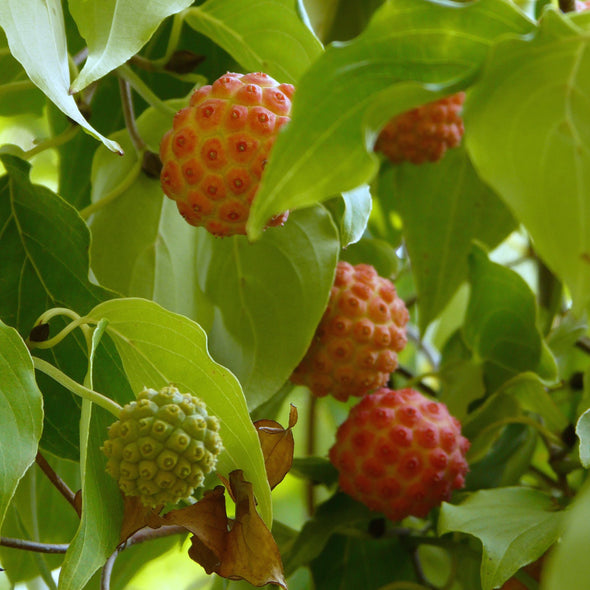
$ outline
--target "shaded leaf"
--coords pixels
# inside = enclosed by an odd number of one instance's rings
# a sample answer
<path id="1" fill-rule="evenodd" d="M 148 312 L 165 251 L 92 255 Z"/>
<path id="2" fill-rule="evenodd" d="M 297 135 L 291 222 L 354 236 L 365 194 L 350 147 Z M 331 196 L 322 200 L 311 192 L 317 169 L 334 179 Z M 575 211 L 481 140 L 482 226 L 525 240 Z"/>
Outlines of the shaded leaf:
<path id="1" fill-rule="evenodd" d="M 208 352 L 206 335 L 200 326 L 186 317 L 168 311 L 153 302 L 141 299 L 129 298 L 109 301 L 99 305 L 85 317 L 91 324 L 103 318 L 109 321 L 105 332 L 113 341 L 121 358 L 126 375 L 132 390 L 137 392 L 148 386 L 157 389 L 172 383 L 181 391 L 192 393 L 204 401 L 209 412 L 220 419 L 224 452 L 220 455 L 217 468 L 221 474 L 226 474 L 235 469 L 243 469 L 254 487 L 262 516 L 267 523 L 272 523 L 272 512 L 269 488 L 260 445 L 255 429 L 249 417 L 244 397 L 238 381 L 227 369 L 213 360 Z"/>
<path id="2" fill-rule="evenodd" d="M 477 491 L 466 500 L 457 506 L 446 503 L 442 505 L 438 525 L 439 535 L 454 531 L 470 534 L 481 540 L 483 547 L 481 570 L 482 590 L 490 590 L 501 585 L 523 566 L 535 560 L 553 544 L 559 535 L 562 519 L 562 513 L 557 511 L 554 501 L 551 497 L 537 490 L 519 487 Z"/>
<path id="3" fill-rule="evenodd" d="M 358 242 L 363 235 L 372 209 L 372 203 L 370 191 L 368 186 L 365 185 L 352 190 L 342 193 L 342 197 L 337 199 L 334 208 L 337 213 L 337 218 L 339 219 L 340 239 L 343 248 Z"/>
<path id="4" fill-rule="evenodd" d="M 2 468 L 2 477 L 0 477 L 0 529 L 1 529 L 7 508 L 20 480 L 34 460 L 41 435 L 43 415 L 43 403 L 41 393 L 36 385 L 33 363 L 25 344 L 16 331 L 0 321 L 0 464 Z"/>
<path id="5" fill-rule="evenodd" d="M 377 10 L 365 31 L 349 43 L 332 45 L 313 63 L 300 80 L 294 98 L 291 122 L 275 143 L 248 221 L 249 237 L 259 238 L 266 221 L 278 212 L 312 205 L 339 193 L 353 189 L 370 180 L 377 169 L 377 158 L 370 152 L 377 132 L 391 117 L 412 107 L 458 90 L 482 64 L 492 43 L 501 35 L 529 32 L 533 26 L 514 5 L 494 0 L 465 4 L 430 1 L 397 0 L 387 2 Z"/>
<path id="6" fill-rule="evenodd" d="M 529 370 L 535 371 L 541 359 L 542 339 L 536 324 L 536 309 L 535 296 L 525 281 L 515 271 L 490 261 L 482 248 L 476 245 L 472 249 L 469 260 L 470 268 L 471 294 L 463 331 L 466 342 L 476 356 L 477 360 L 489 361 L 514 374 Z"/>
<path id="7" fill-rule="evenodd" d="M 536 34 L 518 39 L 504 39 L 499 42 L 483 75 L 475 86 L 465 105 L 465 122 L 469 132 L 466 137 L 468 149 L 481 176 L 503 198 L 530 233 L 537 252 L 551 269 L 571 290 L 575 310 L 579 312 L 590 303 L 590 228 L 588 212 L 590 208 L 590 146 L 588 101 L 590 97 L 590 84 L 586 73 L 590 65 L 587 32 L 576 28 L 556 9 L 547 9 Z M 555 195 L 559 195 L 559 205 L 555 204 Z"/>
<path id="8" fill-rule="evenodd" d="M 441 161 L 419 166 L 408 164 L 391 167 L 380 181 L 378 189 L 386 192 L 385 196 L 391 207 L 398 211 L 403 221 L 403 231 L 417 288 L 420 332 L 424 333 L 429 324 L 440 314 L 458 288 L 468 278 L 468 256 L 473 238 L 479 240 L 492 249 L 516 227 L 513 217 L 502 201 L 479 179 L 464 149 L 460 147 L 448 151 Z"/>
<path id="9" fill-rule="evenodd" d="M 112 151 L 121 152 L 120 146 L 104 137 L 89 124 L 80 111 L 73 96 L 69 94 L 70 80 L 65 28 L 61 2 L 57 0 L 5 0 L 0 5 L 0 26 L 4 29 L 12 55 L 21 63 L 31 80 L 69 117 L 75 121 Z"/>
<path id="10" fill-rule="evenodd" d="M 267 475 L 271 490 L 282 481 L 287 473 L 290 469 L 293 461 L 294 441 L 292 429 L 297 422 L 297 409 L 291 404 L 290 409 L 288 429 L 284 429 L 277 421 L 265 419 L 257 420 L 254 424 L 259 437 L 264 458 Z"/>
<path id="11" fill-rule="evenodd" d="M 282 83 L 295 83 L 308 66 L 322 51 L 322 45 L 301 20 L 295 9 L 295 3 L 290 0 L 251 0 L 246 3 L 241 0 L 209 0 L 200 6 L 194 7 L 187 12 L 186 19 L 187 24 L 212 40 L 226 51 L 247 71 L 253 72 L 260 71 L 267 73 Z"/>
<path id="12" fill-rule="evenodd" d="M 588 565 L 588 554 L 587 549 L 590 542 L 590 531 L 588 527 L 590 516 L 590 487 L 587 483 L 579 492 L 568 511 L 564 516 L 563 531 L 560 541 L 550 553 L 543 570 L 543 590 L 561 590 L 565 588 L 590 588 L 590 569 Z"/>
<path id="13" fill-rule="evenodd" d="M 147 2 L 139 6 L 136 0 L 68 0 L 69 8 L 81 34 L 88 44 L 89 54 L 82 70 L 72 84 L 71 89 L 72 94 L 78 92 L 124 63 L 144 46 L 164 19 L 190 6 L 193 0 L 169 0 L 165 2 Z"/>
<path id="14" fill-rule="evenodd" d="M 171 511 L 161 518 L 163 522 L 185 526 L 193 535 L 189 555 L 193 560 L 202 565 L 207 573 L 215 572 L 222 577 L 237 580 L 246 580 L 255 586 L 262 586 L 270 583 L 286 587 L 279 551 L 270 532 L 256 511 L 255 502 L 251 484 L 244 480 L 242 470 L 236 470 L 229 474 L 229 484 L 236 503 L 235 519 L 230 528 L 225 506 L 224 488 L 220 486 L 206 493 L 200 501 L 190 507 Z"/>
<path id="15" fill-rule="evenodd" d="M 294 457 L 290 473 L 296 477 L 309 480 L 314 483 L 320 483 L 327 486 L 331 486 L 337 483 L 339 475 L 337 470 L 328 459 L 320 457 Z"/>

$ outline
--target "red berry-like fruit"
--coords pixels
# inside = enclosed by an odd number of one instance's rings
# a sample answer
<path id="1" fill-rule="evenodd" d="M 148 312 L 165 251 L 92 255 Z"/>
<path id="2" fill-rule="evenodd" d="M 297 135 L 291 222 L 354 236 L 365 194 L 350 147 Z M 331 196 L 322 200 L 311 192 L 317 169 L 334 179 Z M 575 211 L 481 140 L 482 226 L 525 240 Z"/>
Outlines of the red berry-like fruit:
<path id="1" fill-rule="evenodd" d="M 403 301 L 398 297 L 395 287 L 389 280 L 379 276 L 373 266 L 365 264 L 352 265 L 341 260 L 337 265 L 335 281 L 332 288 L 328 305 L 318 326 L 313 340 L 305 356 L 291 376 L 292 383 L 307 385 L 313 394 L 320 397 L 330 394 L 340 401 L 345 401 L 351 396 L 361 396 L 386 384 L 390 375 L 397 367 L 397 355 L 406 345 L 406 326 L 409 316 Z"/>
<path id="2" fill-rule="evenodd" d="M 164 193 L 176 202 L 179 211 L 189 224 L 203 227 L 216 236 L 244 235 L 251 204 L 258 189 L 263 170 L 279 131 L 290 119 L 291 104 L 294 88 L 291 84 L 281 84 L 264 73 L 237 74 L 227 73 L 211 84 L 201 87 L 193 93 L 189 106 L 180 110 L 175 116 L 172 129 L 163 136 L 160 147 L 160 156 L 163 165 L 160 177 Z M 272 217 L 268 224 L 272 226 L 281 225 L 287 220 L 288 212 Z"/>
<path id="3" fill-rule="evenodd" d="M 339 484 L 342 490 L 373 510 L 381 512 L 394 522 L 409 516 L 425 517 L 432 508 L 449 499 L 452 491 L 463 487 L 468 466 L 465 457 L 470 443 L 461 433 L 459 421 L 450 415 L 445 404 L 427 398 L 417 391 L 409 388 L 395 391 L 387 388 L 383 388 L 365 396 L 351 409 L 347 418 L 337 431 L 335 443 L 329 451 L 330 460 L 339 472 Z"/>
<path id="4" fill-rule="evenodd" d="M 391 162 L 396 164 L 407 161 L 417 164 L 439 161 L 446 151 L 459 145 L 464 132 L 464 127 L 461 114 L 465 96 L 463 91 L 410 110 L 395 117 L 387 123 L 379 135 L 375 145 L 375 151 L 383 153 Z"/>

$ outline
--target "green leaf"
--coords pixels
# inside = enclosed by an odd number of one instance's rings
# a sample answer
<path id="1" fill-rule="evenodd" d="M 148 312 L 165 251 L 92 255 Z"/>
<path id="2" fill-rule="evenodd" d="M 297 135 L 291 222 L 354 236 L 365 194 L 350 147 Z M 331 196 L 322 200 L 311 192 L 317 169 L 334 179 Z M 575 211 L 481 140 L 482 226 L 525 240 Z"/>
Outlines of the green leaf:
<path id="1" fill-rule="evenodd" d="M 411 261 L 417 288 L 420 332 L 424 333 L 429 324 L 440 314 L 460 285 L 468 278 L 468 256 L 473 239 L 479 239 L 492 249 L 515 228 L 514 219 L 502 201 L 479 179 L 464 149 L 461 147 L 448 151 L 440 162 L 418 166 L 411 164 L 392 167 L 381 181 L 379 187 L 387 191 L 391 205 L 402 216 L 405 241 Z"/>
<path id="2" fill-rule="evenodd" d="M 311 564 L 311 570 L 315 587 L 324 590 L 372 590 L 385 589 L 389 586 L 395 588 L 394 581 L 399 580 L 407 581 L 400 588 L 413 588 L 407 585 L 409 580 L 415 580 L 415 574 L 412 567 L 410 553 L 403 549 L 398 538 L 385 540 L 381 539 L 357 538 L 351 536 L 333 535 L 324 550 Z"/>
<path id="3" fill-rule="evenodd" d="M 441 535 L 450 532 L 463 532 L 474 536 L 481 540 L 483 547 L 481 570 L 482 590 L 489 590 L 499 587 L 520 568 L 538 558 L 558 537 L 562 520 L 562 513 L 556 511 L 553 499 L 540 491 L 519 487 L 510 487 L 475 492 L 466 501 L 456 506 L 444 502 L 441 508 L 438 526 L 438 531 Z"/>
<path id="4" fill-rule="evenodd" d="M 230 54 L 247 71 L 253 72 L 260 71 L 265 72 L 281 83 L 295 83 L 308 66 L 322 51 L 322 45 L 301 20 L 295 9 L 295 2 L 291 0 L 209 0 L 200 6 L 192 7 L 186 14 L 186 21 L 188 25 L 208 37 Z"/>
<path id="5" fill-rule="evenodd" d="M 343 193 L 341 199 L 337 199 L 334 208 L 337 212 L 337 218 L 339 219 L 340 239 L 343 248 L 358 242 L 361 238 L 365 230 L 370 214 L 372 206 L 371 194 L 368 186 L 361 186 L 356 189 Z"/>
<path id="6" fill-rule="evenodd" d="M 167 2 L 145 2 L 139 3 L 135 0 L 68 0 L 70 11 L 82 35 L 88 43 L 89 54 L 82 70 L 72 84 L 71 92 L 78 92 L 124 63 L 144 46 L 164 19 L 192 5 L 192 0 L 167 0 Z"/>
<path id="7" fill-rule="evenodd" d="M 112 293 L 90 282 L 88 253 L 90 238 L 88 229 L 72 206 L 44 187 L 31 184 L 29 177 L 30 164 L 11 156 L 4 155 L 0 157 L 8 173 L 0 181 L 0 249 L 3 253 L 3 261 L 0 267 L 0 282 L 3 286 L 0 301 L 0 319 L 16 328 L 24 338 L 28 335 L 36 319 L 50 307 L 65 307 L 83 314 L 100 302 L 111 297 Z M 39 383 L 45 397 L 45 419 L 42 446 L 60 456 L 78 460 L 78 447 L 79 402 L 68 392 L 44 376 L 39 376 Z M 82 379 L 87 364 L 84 342 L 77 332 L 50 351 L 45 351 L 38 354 L 76 379 Z M 66 324 L 57 320 L 54 324 L 58 330 Z"/>
<path id="8" fill-rule="evenodd" d="M 483 397 L 485 392 L 481 365 L 465 359 L 457 359 L 457 360 L 446 362 L 441 366 L 439 373 L 442 385 L 441 400 L 448 408 L 451 414 L 461 421 L 463 420 L 468 413 L 470 404 L 476 400 Z"/>
<path id="9" fill-rule="evenodd" d="M 337 232 L 330 215 L 321 207 L 291 213 L 284 227 L 269 228 L 258 242 L 251 244 L 244 235 L 220 240 L 201 230 L 197 254 L 198 279 L 201 288 L 214 304 L 216 311 L 210 335 L 211 352 L 216 359 L 234 372 L 242 385 L 251 409 L 264 402 L 282 386 L 306 352 L 327 304 L 337 262 L 340 245 Z"/>
<path id="10" fill-rule="evenodd" d="M 590 95 L 590 80 L 585 74 L 590 66 L 587 32 L 580 31 L 554 10 L 547 9 L 536 34 L 518 39 L 505 39 L 498 42 L 483 76 L 479 79 L 466 103 L 465 118 L 467 146 L 479 173 L 503 198 L 530 233 L 537 252 L 556 275 L 567 284 L 571 292 L 575 309 L 578 313 L 590 303 L 590 189 L 590 136 L 588 132 L 590 117 L 587 106 Z M 559 194 L 559 204 L 554 200 Z"/>
<path id="11" fill-rule="evenodd" d="M 237 381 L 231 373 L 212 359 L 207 350 L 206 336 L 200 326 L 187 318 L 167 311 L 151 301 L 131 298 L 109 301 L 99 305 L 86 316 L 90 322 L 97 322 L 103 318 L 109 321 L 106 331 L 115 344 L 123 363 L 131 388 L 137 393 L 146 386 L 158 389 L 172 382 L 181 390 L 193 393 L 203 400 L 212 414 L 221 420 L 221 433 L 225 450 L 219 461 L 218 470 L 226 476 L 234 469 L 243 469 L 246 479 L 252 483 L 262 517 L 269 525 L 272 519 L 270 493 L 262 454 L 256 431 L 250 419 L 243 394 Z"/>
<path id="12" fill-rule="evenodd" d="M 179 215 L 175 203 L 163 194 L 159 180 L 147 176 L 139 169 L 140 163 L 126 131 L 119 131 L 112 136 L 124 147 L 126 154 L 123 158 L 117 157 L 102 147 L 97 150 L 93 162 L 92 187 L 92 200 L 95 204 L 124 183 L 129 184 L 115 200 L 97 211 L 92 217 L 90 224 L 93 238 L 91 254 L 93 271 L 101 283 L 124 295 L 152 299 L 168 309 L 195 318 L 207 329 L 210 325 L 210 306 L 196 284 L 196 230 Z M 172 123 L 172 116 L 149 107 L 137 120 L 138 131 L 151 150 L 157 152 L 160 139 Z M 172 109 L 180 109 L 185 103 L 177 100 L 168 103 Z"/>
<path id="13" fill-rule="evenodd" d="M 394 277 L 398 273 L 400 265 L 400 260 L 397 256 L 394 247 L 386 240 L 364 237 L 361 240 L 350 245 L 341 252 L 340 260 L 345 260 L 354 265 L 362 263 L 373 265 L 381 277 Z"/>
<path id="14" fill-rule="evenodd" d="M 32 465 L 20 482 L 7 513 L 2 530 L 3 536 L 15 538 L 28 539 L 39 542 L 55 544 L 68 543 L 76 531 L 79 521 L 77 513 L 36 465 Z M 50 572 L 60 566 L 64 555 L 46 555 L 0 546 L 0 562 L 6 571 L 7 576 L 13 584 L 34 578 L 43 571 Z M 71 461 L 59 460 L 47 455 L 45 458 L 57 474 L 65 481 L 73 491 L 80 488 L 79 465 Z"/>
<path id="15" fill-rule="evenodd" d="M 581 463 L 586 469 L 590 468 L 590 410 L 588 410 L 580 416 L 576 425 L 576 433 L 580 439 L 579 454 Z"/>
<path id="16" fill-rule="evenodd" d="M 69 92 L 70 80 L 65 30 L 61 2 L 57 0 L 4 0 L 0 5 L 0 26 L 4 29 L 12 55 L 21 63 L 31 80 L 69 117 L 79 124 L 92 135 L 104 143 L 107 148 L 115 152 L 121 152 L 120 146 L 104 137 L 89 124 L 79 110 L 74 98 Z"/>
<path id="17" fill-rule="evenodd" d="M 543 571 L 543 590 L 562 590 L 566 588 L 590 588 L 590 569 L 588 565 L 588 554 L 587 549 L 590 543 L 590 532 L 588 525 L 590 517 L 590 487 L 587 483 L 580 491 L 565 515 L 564 520 L 563 533 L 560 542 L 550 554 Z"/>
<path id="18" fill-rule="evenodd" d="M 100 446 L 107 438 L 107 428 L 114 420 L 113 416 L 101 408 L 93 406 L 89 417 L 88 443 L 85 452 L 81 457 L 81 467 L 83 475 L 82 492 L 82 513 L 79 527 L 66 553 L 59 577 L 59 589 L 79 590 L 85 586 L 96 570 L 104 564 L 119 542 L 123 511 L 123 501 L 116 481 L 105 472 L 105 457 L 100 450 Z"/>
<path id="19" fill-rule="evenodd" d="M 0 28 L 0 116 L 9 116 L 26 112 L 41 115 L 46 102 L 43 93 L 30 81 L 21 65 L 10 53 L 8 49 L 8 42 L 4 33 Z"/>
<path id="20" fill-rule="evenodd" d="M 517 373 L 536 369 L 541 359 L 542 338 L 536 324 L 536 307 L 534 294 L 523 279 L 515 271 L 490 261 L 482 248 L 478 246 L 474 246 L 469 258 L 470 278 L 472 289 L 463 332 L 466 342 L 478 359 L 489 361 L 510 372 Z"/>
<path id="21" fill-rule="evenodd" d="M 487 0 L 470 4 L 449 3 L 435 0 L 416 2 L 412 0 L 388 1 L 377 11 L 367 29 L 350 43 L 332 45 L 305 73 L 298 85 L 293 104 L 292 120 L 275 144 L 249 219 L 248 230 L 251 238 L 258 238 L 267 220 L 277 212 L 309 206 L 369 181 L 377 170 L 377 158 L 370 152 L 377 132 L 391 117 L 412 107 L 458 90 L 481 65 L 492 42 L 500 35 L 526 33 L 533 27 L 512 3 Z"/>
<path id="22" fill-rule="evenodd" d="M 0 321 L 0 463 L 2 475 L 0 479 L 0 530 L 9 503 L 21 478 L 34 460 L 41 435 L 43 415 L 43 406 L 42 397 L 35 380 L 32 360 L 24 343 L 16 331 Z"/>
<path id="23" fill-rule="evenodd" d="M 501 393 L 513 396 L 517 399 L 522 409 L 529 412 L 539 415 L 550 430 L 558 434 L 562 432 L 568 425 L 568 420 L 567 418 L 551 397 L 537 375 L 533 373 L 522 373 L 504 384 L 500 390 Z"/>

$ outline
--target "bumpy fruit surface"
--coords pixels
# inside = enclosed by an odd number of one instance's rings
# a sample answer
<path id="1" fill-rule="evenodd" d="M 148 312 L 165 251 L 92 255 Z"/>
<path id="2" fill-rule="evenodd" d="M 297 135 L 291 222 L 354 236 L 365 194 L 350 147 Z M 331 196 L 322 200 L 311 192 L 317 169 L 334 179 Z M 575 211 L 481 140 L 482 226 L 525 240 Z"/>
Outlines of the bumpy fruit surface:
<path id="1" fill-rule="evenodd" d="M 120 489 L 128 496 L 138 496 L 145 506 L 154 507 L 168 502 L 174 503 L 191 495 L 195 488 L 202 486 L 206 474 L 214 469 L 219 454 L 223 448 L 219 432 L 219 419 L 208 414 L 204 403 L 193 395 L 180 393 L 176 387 L 168 386 L 159 391 L 147 388 L 139 393 L 136 400 L 124 406 L 119 419 L 109 427 L 108 438 L 101 449 L 108 458 L 106 471 L 118 481 Z"/>
<path id="2" fill-rule="evenodd" d="M 427 398 L 414 389 L 393 390 L 382 388 L 364 397 L 350 412 L 346 420 L 338 429 L 335 443 L 329 451 L 330 460 L 339 472 L 339 483 L 342 490 L 373 510 L 382 512 L 394 522 L 409 516 L 425 517 L 432 508 L 449 499 L 452 491 L 464 487 L 464 477 L 468 469 L 465 455 L 469 447 L 469 441 L 461 435 L 459 421 L 450 415 L 445 405 Z"/>
<path id="3" fill-rule="evenodd" d="M 161 182 L 164 193 L 176 202 L 179 211 L 190 225 L 205 227 L 210 233 L 219 236 L 244 234 L 251 204 L 257 191 L 269 153 L 281 128 L 290 120 L 291 103 L 294 87 L 290 84 L 281 84 L 264 73 L 239 74 L 227 73 L 212 84 L 201 87 L 193 93 L 189 106 L 179 111 L 174 118 L 173 128 L 164 135 L 160 147 L 160 156 L 162 161 Z M 275 226 L 283 224 L 289 216 L 286 212 L 271 219 L 267 225 Z"/>
<path id="4" fill-rule="evenodd" d="M 465 93 L 461 92 L 421 106 L 394 117 L 382 130 L 375 145 L 375 151 L 381 152 L 393 163 L 399 163 L 407 161 L 417 164 L 439 161 L 446 151 L 460 144 L 464 131 L 464 127 L 461 112 L 465 97 Z"/>
<path id="5" fill-rule="evenodd" d="M 337 266 L 335 279 L 328 305 L 318 326 L 312 343 L 305 356 L 291 376 L 292 382 L 308 386 L 313 394 L 319 397 L 329 394 L 344 402 L 351 396 L 361 396 L 387 383 L 390 375 L 397 367 L 397 353 L 406 346 L 406 326 L 409 316 L 403 301 L 398 297 L 395 287 L 391 281 L 379 276 L 372 266 L 364 264 L 354 266 L 341 260 Z"/>

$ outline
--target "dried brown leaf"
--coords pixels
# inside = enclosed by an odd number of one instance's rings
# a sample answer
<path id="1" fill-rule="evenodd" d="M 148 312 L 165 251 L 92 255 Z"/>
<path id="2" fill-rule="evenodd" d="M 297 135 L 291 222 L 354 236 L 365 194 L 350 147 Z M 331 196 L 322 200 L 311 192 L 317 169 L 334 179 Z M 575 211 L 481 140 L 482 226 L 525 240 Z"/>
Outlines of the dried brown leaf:
<path id="1" fill-rule="evenodd" d="M 292 466 L 294 449 L 294 440 L 292 430 L 297 421 L 297 409 L 292 404 L 289 416 L 289 425 L 286 430 L 277 422 L 273 420 L 262 419 L 255 422 L 254 425 L 258 433 L 263 454 L 265 461 L 267 476 L 271 490 L 282 481 Z"/>
<path id="2" fill-rule="evenodd" d="M 146 526 L 153 528 L 158 528 L 161 524 L 158 514 L 162 507 L 152 508 L 145 507 L 141 502 L 137 496 L 129 496 L 123 495 L 124 505 L 123 521 L 122 522 L 120 536 L 120 543 L 124 542 L 136 532 Z"/>

